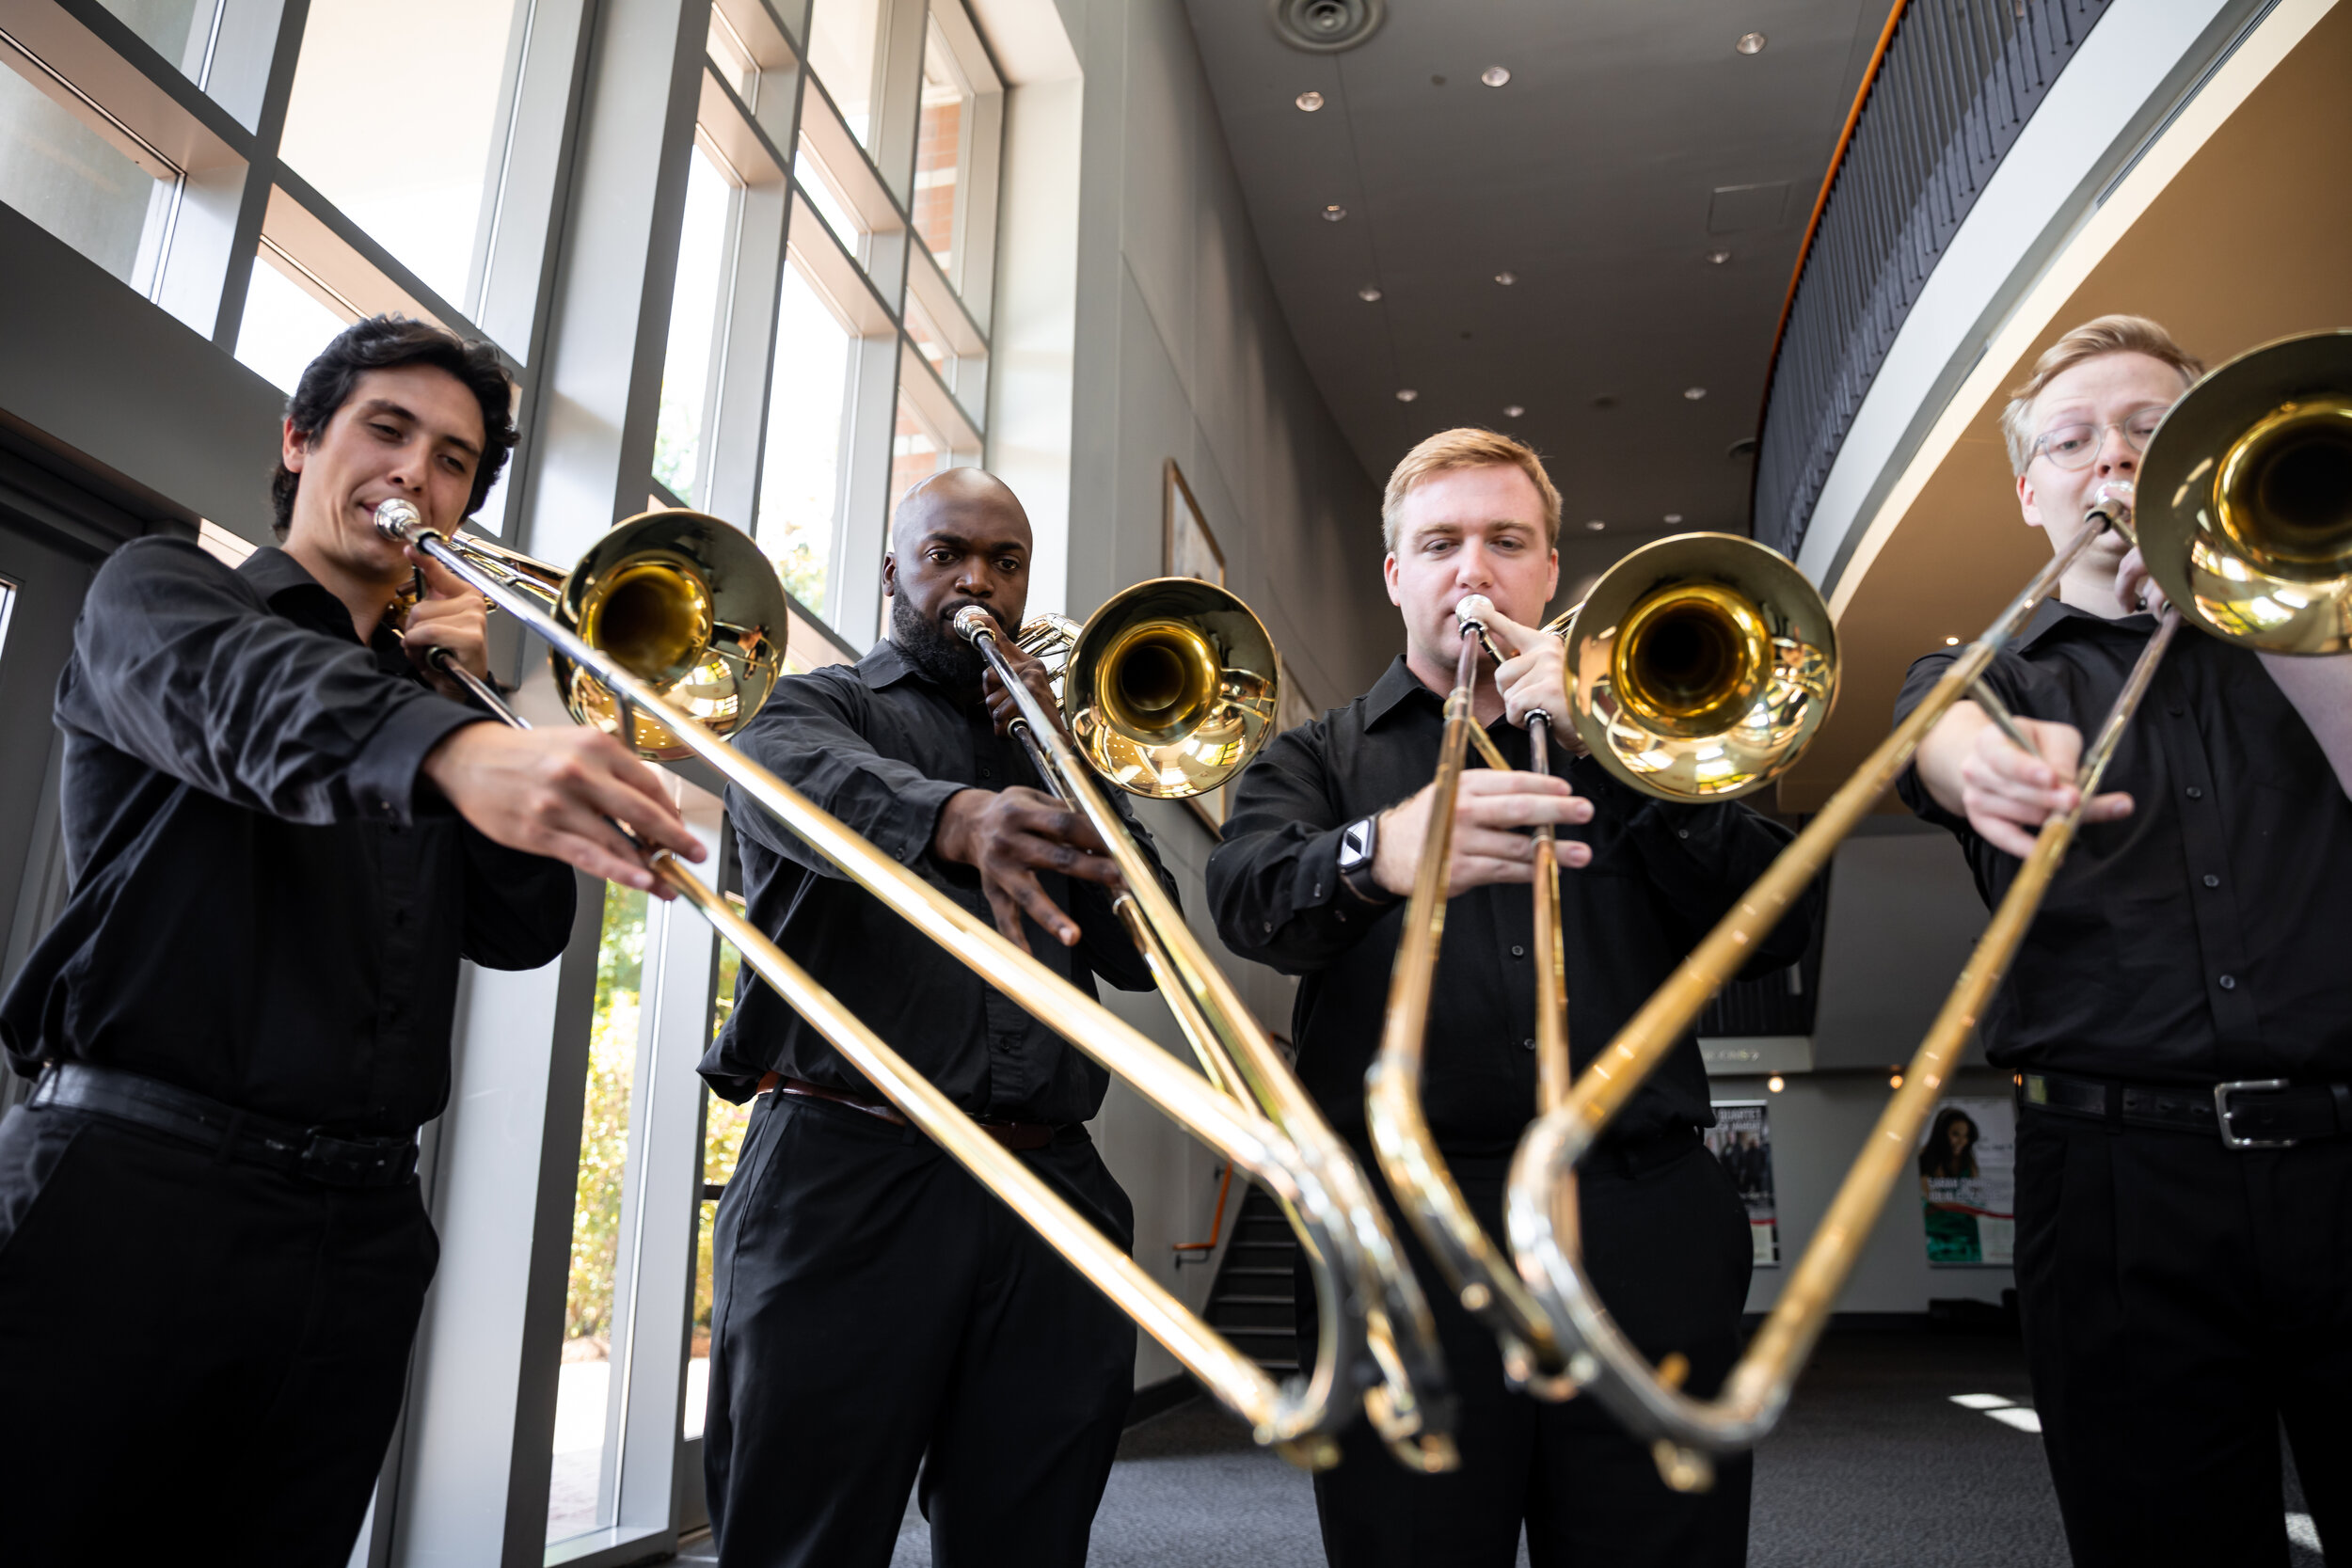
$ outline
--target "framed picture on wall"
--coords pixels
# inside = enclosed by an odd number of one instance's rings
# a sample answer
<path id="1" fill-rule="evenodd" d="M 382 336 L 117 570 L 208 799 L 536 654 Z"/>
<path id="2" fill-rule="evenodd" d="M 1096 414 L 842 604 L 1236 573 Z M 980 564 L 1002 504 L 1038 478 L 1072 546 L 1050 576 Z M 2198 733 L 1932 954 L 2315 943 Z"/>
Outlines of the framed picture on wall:
<path id="1" fill-rule="evenodd" d="M 1704 1142 L 1733 1180 L 1748 1215 L 1755 1267 L 1777 1267 L 1781 1261 L 1768 1104 L 1762 1101 L 1713 1101 L 1717 1125 L 1703 1132 Z"/>
<path id="2" fill-rule="evenodd" d="M 1165 463 L 1164 530 L 1164 571 L 1167 576 L 1194 578 L 1225 586 L 1225 563 L 1222 552 L 1175 459 Z"/>

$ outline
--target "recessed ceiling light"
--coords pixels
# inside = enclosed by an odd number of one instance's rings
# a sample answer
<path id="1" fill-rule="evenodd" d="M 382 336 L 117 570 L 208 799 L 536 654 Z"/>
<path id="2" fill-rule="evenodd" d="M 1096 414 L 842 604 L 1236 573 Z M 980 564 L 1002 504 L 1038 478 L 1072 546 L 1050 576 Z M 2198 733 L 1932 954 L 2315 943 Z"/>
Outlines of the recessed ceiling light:
<path id="1" fill-rule="evenodd" d="M 1706 259 L 1709 263 L 1720 266 L 1727 263 L 1732 258 L 1732 252 L 1727 249 L 1716 249 L 1706 253 Z"/>
<path id="2" fill-rule="evenodd" d="M 1481 74 L 1481 82 L 1487 87 L 1499 88 L 1508 84 L 1511 79 L 1511 73 L 1508 69 L 1500 65 L 1487 67 Z"/>
<path id="3" fill-rule="evenodd" d="M 1365 285 L 1357 291 L 1359 299 L 1367 303 L 1378 302 L 1383 296 L 1383 291 L 1375 285 Z"/>
<path id="4" fill-rule="evenodd" d="M 1960 639 L 1956 636 L 1946 636 L 1945 641 L 1946 646 L 1957 646 L 1960 642 Z"/>
<path id="5" fill-rule="evenodd" d="M 1684 519 L 1681 514 L 1671 513 L 1663 515 L 1662 520 L 1664 524 L 1671 526 L 1680 524 Z"/>
<path id="6" fill-rule="evenodd" d="M 1603 531 L 1607 525 L 1603 519 L 1589 519 L 1584 526 L 1588 531 L 1597 532 Z"/>
<path id="7" fill-rule="evenodd" d="M 1319 110 L 1325 105 L 1324 96 L 1318 91 L 1310 90 L 1297 95 L 1295 101 L 1296 107 L 1302 111 L 1312 112 Z"/>
<path id="8" fill-rule="evenodd" d="M 1513 286 L 1518 280 L 1515 273 L 1506 270 L 1496 274 L 1495 280 L 1500 286 Z"/>
<path id="9" fill-rule="evenodd" d="M 1518 419 L 1523 417 L 1525 410 L 1524 405 L 1515 404 L 1505 405 L 1502 411 L 1505 417 L 1511 419 Z"/>
<path id="10" fill-rule="evenodd" d="M 1785 1088 L 1785 1081 L 1782 1076 L 1775 1074 L 1768 1079 L 1767 1087 L 1772 1093 L 1782 1092 Z"/>
<path id="11" fill-rule="evenodd" d="M 1904 1083 L 1904 1076 L 1901 1072 L 1898 1071 L 1891 1074 L 1889 1079 L 1890 1088 L 1900 1089 Z"/>
<path id="12" fill-rule="evenodd" d="M 1685 389 L 1682 395 L 1688 400 L 1695 402 L 1704 399 L 1707 395 L 1707 389 L 1702 387 L 1692 387 Z"/>
<path id="13" fill-rule="evenodd" d="M 1749 32 L 1740 36 L 1735 45 L 1736 51 L 1744 55 L 1754 55 L 1762 52 L 1768 44 L 1767 36 L 1760 32 Z"/>
<path id="14" fill-rule="evenodd" d="M 1399 388 L 1394 395 L 1397 401 L 1408 404 L 1414 402 L 1419 395 L 1417 390 L 1412 388 Z"/>
<path id="15" fill-rule="evenodd" d="M 1329 203 L 1323 208 L 1321 214 L 1325 221 L 1336 223 L 1343 220 L 1348 214 L 1344 206 L 1337 203 Z"/>

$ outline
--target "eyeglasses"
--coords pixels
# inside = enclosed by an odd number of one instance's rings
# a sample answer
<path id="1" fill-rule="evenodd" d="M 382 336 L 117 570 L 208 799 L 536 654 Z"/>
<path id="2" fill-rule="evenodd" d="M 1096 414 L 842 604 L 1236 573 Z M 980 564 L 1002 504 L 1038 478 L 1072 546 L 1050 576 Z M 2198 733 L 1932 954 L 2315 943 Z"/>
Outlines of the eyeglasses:
<path id="1" fill-rule="evenodd" d="M 2106 430 L 2118 429 L 2135 452 L 2143 452 L 2169 405 L 2152 404 L 2129 412 L 2122 420 L 2098 424 L 2086 421 L 2073 421 L 2051 428 L 2036 439 L 2033 455 L 2046 457 L 2056 467 L 2073 472 L 2088 467 L 2094 459 Z"/>

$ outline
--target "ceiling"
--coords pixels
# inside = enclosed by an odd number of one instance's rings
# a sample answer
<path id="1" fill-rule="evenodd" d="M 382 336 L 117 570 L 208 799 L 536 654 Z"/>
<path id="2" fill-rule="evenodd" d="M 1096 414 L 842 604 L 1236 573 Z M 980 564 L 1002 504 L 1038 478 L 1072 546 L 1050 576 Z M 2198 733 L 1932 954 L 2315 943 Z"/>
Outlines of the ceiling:
<path id="1" fill-rule="evenodd" d="M 1450 425 L 1483 424 L 1521 436 L 1542 452 L 1564 498 L 1563 604 L 1591 577 L 1647 538 L 1695 528 L 1746 531 L 1752 457 L 1726 450 L 1755 434 L 1772 333 L 1811 206 L 1887 8 L 1886 0 L 1704 0 L 1675 7 L 1529 0 L 1388 0 L 1385 24 L 1362 44 L 1338 55 L 1307 54 L 1279 40 L 1263 0 L 1187 0 L 1187 8 L 1264 260 L 1299 349 L 1340 426 L 1376 482 L 1417 439 Z M 1749 31 L 1769 40 L 1752 56 L 1733 47 Z M 1510 72 L 1499 88 L 1480 80 L 1495 65 Z M 1307 113 L 1295 101 L 1311 90 L 1325 105 Z"/>
<path id="2" fill-rule="evenodd" d="M 1838 584 L 1841 689 L 1834 715 L 1779 788 L 1783 810 L 1815 810 L 1885 733 L 1909 662 L 1953 638 L 1973 638 L 2049 556 L 2045 536 L 2022 523 L 1997 421 L 2009 388 L 2025 379 L 2034 359 L 2069 326 L 2111 310 L 2153 316 L 2209 366 L 2283 336 L 2352 325 L 2352 7 L 2338 6 L 2317 24 L 2204 139 L 2024 346 L 1969 384 L 1989 388 L 1947 452 L 1922 455 L 1931 467 L 1913 499 L 1856 581 Z M 2185 116 L 2172 135 L 2189 134 Z"/>

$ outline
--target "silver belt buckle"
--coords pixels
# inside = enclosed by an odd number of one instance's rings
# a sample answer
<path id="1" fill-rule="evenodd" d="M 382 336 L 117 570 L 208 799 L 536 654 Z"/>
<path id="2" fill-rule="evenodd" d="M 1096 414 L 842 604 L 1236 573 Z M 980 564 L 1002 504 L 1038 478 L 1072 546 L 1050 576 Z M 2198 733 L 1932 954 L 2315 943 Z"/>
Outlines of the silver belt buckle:
<path id="1" fill-rule="evenodd" d="M 2224 1147 L 2234 1149 L 2280 1148 L 2296 1147 L 2298 1140 L 2240 1138 L 2232 1132 L 2229 1097 L 2235 1092 L 2279 1090 L 2289 1086 L 2286 1080 L 2272 1079 L 2254 1081 L 2233 1081 L 2216 1085 L 2213 1093 L 2219 1134 Z"/>

